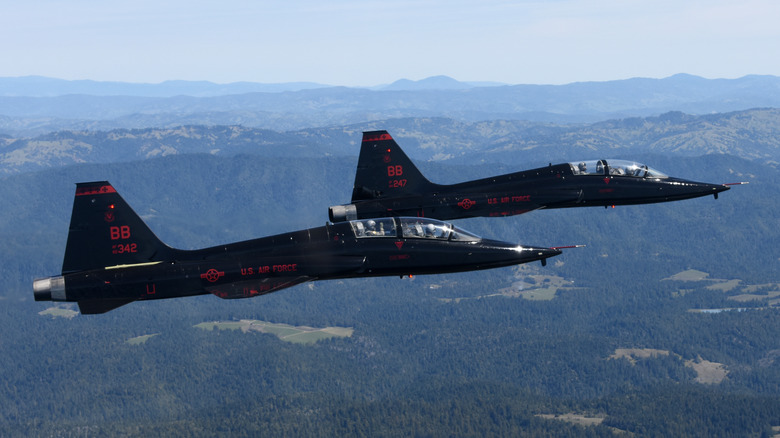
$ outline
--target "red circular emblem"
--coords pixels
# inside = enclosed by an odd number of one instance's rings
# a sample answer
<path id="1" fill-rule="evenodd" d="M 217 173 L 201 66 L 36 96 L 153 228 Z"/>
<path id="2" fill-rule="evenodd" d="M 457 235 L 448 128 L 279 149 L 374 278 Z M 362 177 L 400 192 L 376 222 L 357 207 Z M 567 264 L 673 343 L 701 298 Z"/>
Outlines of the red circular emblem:
<path id="1" fill-rule="evenodd" d="M 202 274 L 201 273 L 201 278 L 205 279 L 210 282 L 213 283 L 217 281 L 220 277 L 224 275 L 224 272 L 221 272 L 213 268 L 209 269 L 206 273 Z"/>
<path id="2" fill-rule="evenodd" d="M 470 209 L 476 202 L 468 198 L 466 198 L 459 202 L 457 205 L 466 210 Z"/>

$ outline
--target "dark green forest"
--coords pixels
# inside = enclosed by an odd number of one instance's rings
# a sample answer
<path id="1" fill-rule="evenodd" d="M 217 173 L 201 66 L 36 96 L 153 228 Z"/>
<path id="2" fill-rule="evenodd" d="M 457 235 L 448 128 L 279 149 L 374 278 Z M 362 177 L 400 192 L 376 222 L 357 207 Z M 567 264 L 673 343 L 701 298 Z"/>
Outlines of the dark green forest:
<path id="1" fill-rule="evenodd" d="M 776 168 L 724 154 L 699 157 L 636 156 L 671 175 L 712 182 L 751 181 L 720 196 L 658 205 L 542 211 L 509 218 L 464 220 L 457 224 L 485 236 L 544 246 L 586 244 L 555 258 L 544 268 L 538 264 L 464 274 L 319 282 L 252 299 L 224 301 L 212 296 L 130 304 L 104 315 L 65 317 L 38 314 L 52 305 L 32 301 L 31 280 L 60 272 L 75 181 L 108 179 L 165 242 L 176 247 L 195 248 L 321 225 L 327 218 L 327 206 L 349 200 L 356 157 L 272 158 L 253 155 L 226 157 L 193 154 L 108 165 L 79 165 L 3 177 L 0 192 L 5 207 L 0 213 L 1 268 L 4 278 L 0 340 L 0 435 L 76 436 L 157 435 L 180 436 L 280 436 L 387 435 L 440 436 L 611 436 L 617 431 L 653 436 L 771 436 L 780 424 L 780 322 L 774 296 L 780 293 L 777 204 L 780 182 Z M 288 343 L 268 334 L 234 331 L 203 331 L 193 326 L 204 321 L 229 321 L 251 319 L 317 327 L 353 327 L 354 335 L 306 345 Z M 511 171 L 502 165 L 484 164 L 468 166 L 419 163 L 431 180 L 451 182 Z M 522 283 L 525 288 L 543 287 L 553 276 L 567 283 L 547 301 L 497 293 Z M 702 383 L 694 364 L 718 364 L 726 376 Z M 571 414 L 599 420 L 588 426 L 541 416 Z M 619 349 L 658 350 L 663 354 L 614 356 Z M 685 280 L 675 274 L 690 270 L 710 275 L 701 281 Z M 138 346 L 127 342 L 128 338 L 156 334 Z M 700 309 L 737 309 L 703 314 Z"/>

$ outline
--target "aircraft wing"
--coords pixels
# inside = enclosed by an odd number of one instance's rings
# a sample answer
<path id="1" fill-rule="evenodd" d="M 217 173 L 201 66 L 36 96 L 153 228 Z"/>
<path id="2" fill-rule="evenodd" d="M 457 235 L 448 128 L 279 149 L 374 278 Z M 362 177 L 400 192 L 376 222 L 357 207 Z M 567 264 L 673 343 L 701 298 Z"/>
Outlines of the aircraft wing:
<path id="1" fill-rule="evenodd" d="M 322 259 L 318 258 L 303 258 L 301 265 L 305 267 L 305 272 L 291 272 L 287 275 L 277 275 L 266 277 L 255 278 L 234 282 L 209 286 L 204 289 L 222 299 L 230 299 L 247 298 L 266 294 L 311 281 L 317 280 L 323 276 L 331 277 L 336 275 L 353 273 L 361 269 L 365 262 L 365 256 L 341 256 Z"/>
<path id="2" fill-rule="evenodd" d="M 311 276 L 298 276 L 296 277 L 280 277 L 256 279 L 230 283 L 206 288 L 207 291 L 220 298 L 229 299 L 248 298 L 273 292 L 317 279 L 317 277 Z"/>

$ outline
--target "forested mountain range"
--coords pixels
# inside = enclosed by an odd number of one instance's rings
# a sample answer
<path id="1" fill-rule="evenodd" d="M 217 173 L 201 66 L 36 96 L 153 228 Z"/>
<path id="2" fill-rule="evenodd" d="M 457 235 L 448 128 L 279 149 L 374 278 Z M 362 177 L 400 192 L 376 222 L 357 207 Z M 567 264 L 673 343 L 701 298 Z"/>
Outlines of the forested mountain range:
<path id="1" fill-rule="evenodd" d="M 757 109 L 731 113 L 697 116 L 675 112 L 653 117 L 612 120 L 584 125 L 562 125 L 516 121 L 461 122 L 442 118 L 396 119 L 345 126 L 316 128 L 284 132 L 237 126 L 189 126 L 166 129 L 159 128 L 101 131 L 62 131 L 29 138 L 0 137 L 0 173 L 8 174 L 80 163 L 106 163 L 180 154 L 205 153 L 221 156 L 251 154 L 266 157 L 308 157 L 357 155 L 363 130 L 387 129 L 412 158 L 424 161 L 439 161 L 457 164 L 474 163 L 499 163 L 525 165 L 530 162 L 561 161 L 608 158 L 630 158 L 644 154 L 653 154 L 694 156 L 708 154 L 730 154 L 774 165 L 780 162 L 780 109 Z"/>
<path id="2" fill-rule="evenodd" d="M 635 80 L 555 86 L 463 86 L 446 78 L 387 86 L 387 90 L 331 88 L 196 97 L 67 95 L 46 97 L 0 96 L 0 272 L 0 407 L 1 436 L 366 436 L 611 436 L 624 432 L 638 436 L 770 436 L 780 430 L 780 280 L 779 125 L 776 78 L 756 76 L 718 82 L 682 75 L 662 80 Z M 600 158 L 634 158 L 671 175 L 705 182 L 750 182 L 713 197 L 655 205 L 537 211 L 516 217 L 468 219 L 456 224 L 484 236 L 539 246 L 586 244 L 556 257 L 545 267 L 535 264 L 466 274 L 318 282 L 251 299 L 229 301 L 210 296 L 129 304 L 104 315 L 80 316 L 71 305 L 33 302 L 31 280 L 60 272 L 76 181 L 109 180 L 166 244 L 183 248 L 197 248 L 322 225 L 329 206 L 349 201 L 362 131 L 386 128 L 433 182 L 452 183 L 561 162 Z M 346 327 L 353 334 L 308 345 L 289 343 L 272 334 L 255 331 L 201 329 L 204 322 L 239 328 L 241 319 L 308 327 Z"/>
<path id="3" fill-rule="evenodd" d="M 321 282 L 247 300 L 225 301 L 212 296 L 131 304 L 104 315 L 63 317 L 48 303 L 33 303 L 30 287 L 33 277 L 56 274 L 60 270 L 75 181 L 109 179 L 163 240 L 177 247 L 194 248 L 320 225 L 327 219 L 326 206 L 348 200 L 356 159 L 355 155 L 290 156 L 270 138 L 263 153 L 210 154 L 181 152 L 139 160 L 120 157 L 120 163 L 72 164 L 2 176 L 0 194 L 6 207 L 0 213 L 0 265 L 4 283 L 1 329 L 0 432 L 4 435 L 215 435 L 290 434 L 302 436 L 422 434 L 432 436 L 516 435 L 520 436 L 579 435 L 611 436 L 617 431 L 654 435 L 759 436 L 780 425 L 780 347 L 777 343 L 780 255 L 777 251 L 780 180 L 776 166 L 731 155 L 646 155 L 655 167 L 674 175 L 705 181 L 746 180 L 751 185 L 737 187 L 719 196 L 659 205 L 543 211 L 515 217 L 465 220 L 458 224 L 481 235 L 537 245 L 587 244 L 585 248 L 567 251 L 543 269 L 539 264 L 467 274 Z M 310 345 L 289 344 L 272 335 L 237 331 L 204 331 L 194 326 L 204 322 L 247 319 L 314 327 L 351 327 L 354 335 Z M 467 179 L 493 175 L 496 163 L 463 165 L 444 161 L 420 161 L 420 165 L 433 180 Z M 586 418 L 591 427 L 554 419 Z M 412 144 L 409 151 L 418 156 L 426 150 Z M 198 127 L 189 129 L 207 134 L 212 128 Z"/>
<path id="4" fill-rule="evenodd" d="M 524 120 L 563 123 L 590 123 L 607 119 L 651 116 L 673 111 L 695 114 L 707 114 L 767 107 L 780 107 L 780 78 L 772 76 L 747 76 L 737 79 L 708 79 L 682 74 L 662 79 L 637 78 L 618 81 L 574 83 L 565 85 L 523 85 L 479 86 L 434 78 L 416 82 L 402 81 L 377 89 L 339 87 L 307 88 L 279 88 L 285 91 L 241 92 L 241 88 L 214 87 L 213 95 L 202 96 L 197 87 L 181 86 L 181 93 L 160 97 L 140 86 L 116 89 L 120 95 L 103 95 L 97 85 L 77 89 L 78 94 L 69 93 L 64 85 L 62 95 L 52 92 L 37 94 L 28 86 L 14 85 L 11 77 L 0 81 L 0 126 L 0 132 L 26 136 L 61 130 L 109 130 L 119 128 L 168 128 L 181 125 L 235 125 L 283 131 L 314 127 L 348 125 L 370 121 L 408 117 L 444 117 L 466 122 L 489 120 Z M 3 87 L 3 81 L 13 84 Z M 175 90 L 177 84 L 168 84 Z"/>

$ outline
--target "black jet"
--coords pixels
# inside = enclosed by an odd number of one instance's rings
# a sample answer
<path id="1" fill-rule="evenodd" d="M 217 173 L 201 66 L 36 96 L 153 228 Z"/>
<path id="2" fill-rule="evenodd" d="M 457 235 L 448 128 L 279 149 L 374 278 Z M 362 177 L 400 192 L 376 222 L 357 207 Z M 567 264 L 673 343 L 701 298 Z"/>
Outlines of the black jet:
<path id="1" fill-rule="evenodd" d="M 485 216 L 511 216 L 539 209 L 642 204 L 680 200 L 718 194 L 729 189 L 729 184 L 712 184 L 691 181 L 668 176 L 643 164 L 620 160 L 600 160 L 566 163 L 450 185 L 435 184 L 425 178 L 386 130 L 364 132 L 357 168 L 351 204 L 329 207 L 330 220 L 334 222 L 375 217 L 398 216 L 434 217 L 443 220 Z"/>
<path id="2" fill-rule="evenodd" d="M 540 260 L 544 265 L 547 258 L 561 254 L 560 248 L 531 247 L 482 238 L 444 222 L 414 217 L 397 217 L 357 220 L 197 250 L 174 249 L 161 242 L 107 181 L 77 184 L 69 232 L 61 275 L 35 280 L 33 285 L 35 301 L 77 302 L 82 314 L 103 313 L 133 301 L 211 294 L 227 299 L 253 297 L 310 281 L 342 278 L 450 273 L 503 267 Z"/>

